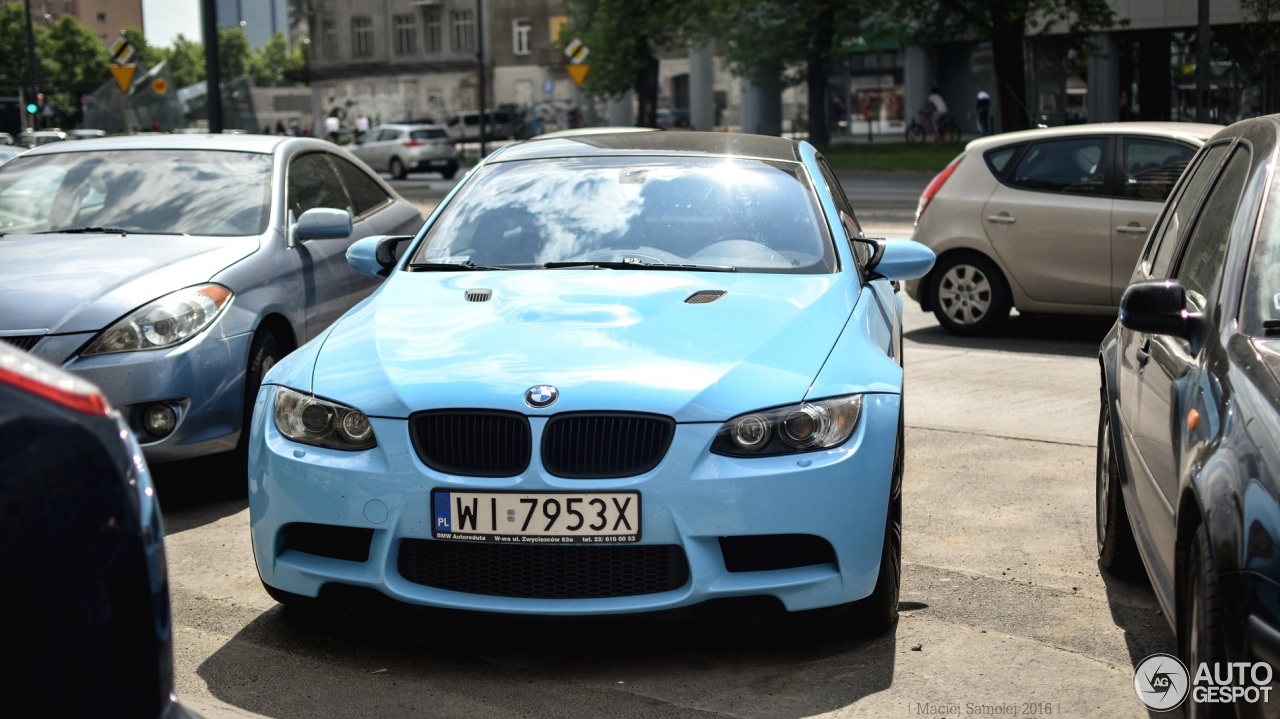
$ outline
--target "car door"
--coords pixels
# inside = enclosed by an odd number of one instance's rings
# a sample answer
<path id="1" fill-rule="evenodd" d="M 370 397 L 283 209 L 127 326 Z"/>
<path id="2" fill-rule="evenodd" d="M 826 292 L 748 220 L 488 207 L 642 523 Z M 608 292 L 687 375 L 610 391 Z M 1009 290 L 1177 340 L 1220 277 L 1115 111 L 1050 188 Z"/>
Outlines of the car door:
<path id="1" fill-rule="evenodd" d="M 1197 148 L 1184 143 L 1165 139 L 1136 136 L 1120 136 L 1115 173 L 1120 181 L 1112 207 L 1112 303 L 1117 305 L 1132 275 L 1140 253 L 1163 205 Z"/>
<path id="2" fill-rule="evenodd" d="M 290 227 L 307 210 L 318 207 L 345 210 L 353 215 L 353 234 L 345 239 L 312 240 L 293 244 L 303 275 L 303 297 L 299 298 L 306 320 L 306 331 L 309 339 L 325 329 L 351 305 L 357 282 L 354 271 L 347 262 L 345 252 L 352 242 L 362 237 L 375 234 L 376 230 L 367 219 L 356 216 L 355 208 L 331 160 L 332 153 L 324 151 L 309 151 L 295 156 L 289 161 L 286 193 L 287 205 L 291 214 Z"/>
<path id="3" fill-rule="evenodd" d="M 1029 145 L 986 202 L 981 216 L 989 240 L 1011 278 L 1029 298 L 1038 302 L 1105 306 L 1112 303 L 1111 282 L 1111 225 L 1112 199 L 1106 195 L 1106 172 L 1111 150 L 1110 134 L 1042 140 Z"/>
<path id="4" fill-rule="evenodd" d="M 1180 460 L 1182 441 L 1186 434 L 1187 414 L 1194 391 L 1194 381 L 1203 348 L 1192 347 L 1186 340 L 1169 335 L 1148 335 L 1138 349 L 1139 381 L 1138 417 L 1134 427 L 1134 444 L 1146 469 L 1145 483 L 1135 479 L 1140 507 L 1164 566 L 1171 570 L 1174 565 L 1176 540 L 1175 512 L 1182 468 Z M 1247 146 L 1238 146 L 1231 154 L 1195 212 L 1191 228 L 1175 258 L 1171 277 L 1181 282 L 1186 290 L 1188 303 L 1195 311 L 1206 312 L 1215 304 L 1233 218 L 1248 175 L 1251 158 Z"/>

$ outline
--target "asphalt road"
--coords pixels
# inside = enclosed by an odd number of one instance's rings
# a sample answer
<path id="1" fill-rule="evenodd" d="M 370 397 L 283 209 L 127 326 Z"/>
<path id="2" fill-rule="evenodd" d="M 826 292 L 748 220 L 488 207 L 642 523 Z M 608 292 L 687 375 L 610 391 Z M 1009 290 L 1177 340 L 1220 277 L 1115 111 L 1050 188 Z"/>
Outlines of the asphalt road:
<path id="1" fill-rule="evenodd" d="M 605 717 L 808 717 L 1009 716 L 1134 717 L 1147 715 L 1132 693 L 1133 666 L 1151 653 L 1173 651 L 1172 635 L 1148 587 L 1100 576 L 1095 559 L 1093 495 L 1098 378 L 1096 350 L 1108 322 L 1016 317 L 1002 336 L 975 341 L 954 339 L 908 300 L 905 311 L 906 447 L 902 619 L 894 632 L 870 641 L 834 640 L 821 620 L 764 624 L 646 617 L 557 620 L 408 610 L 395 607 L 314 618 L 284 612 L 261 589 L 253 568 L 243 490 L 218 481 L 216 470 L 159 470 L 174 614 L 177 694 L 209 719 L 237 717 L 415 717 Z M 915 198 L 928 177 L 849 175 L 841 178 L 871 233 L 908 237 Z M 427 210 L 448 188 L 426 175 L 395 185 Z"/>

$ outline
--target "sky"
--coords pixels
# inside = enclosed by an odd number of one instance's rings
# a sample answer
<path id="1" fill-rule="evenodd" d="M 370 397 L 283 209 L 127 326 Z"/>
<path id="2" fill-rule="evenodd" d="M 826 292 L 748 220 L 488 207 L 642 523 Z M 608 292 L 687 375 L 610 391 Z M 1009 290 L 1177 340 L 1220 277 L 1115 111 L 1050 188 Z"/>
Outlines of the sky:
<path id="1" fill-rule="evenodd" d="M 174 39 L 180 33 L 190 39 L 200 40 L 202 36 L 200 18 L 200 0 L 142 0 L 144 31 L 149 45 L 171 47 Z"/>

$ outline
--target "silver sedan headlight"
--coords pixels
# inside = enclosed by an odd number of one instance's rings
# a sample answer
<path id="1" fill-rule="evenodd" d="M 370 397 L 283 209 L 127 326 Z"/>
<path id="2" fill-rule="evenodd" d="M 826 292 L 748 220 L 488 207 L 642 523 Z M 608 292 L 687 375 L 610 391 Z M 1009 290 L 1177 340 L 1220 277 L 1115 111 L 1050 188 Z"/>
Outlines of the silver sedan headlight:
<path id="1" fill-rule="evenodd" d="M 722 426 L 712 444 L 712 453 L 741 457 L 772 456 L 828 449 L 844 443 L 850 437 L 857 425 L 862 409 L 862 395 L 849 395 L 749 413 L 731 419 Z"/>
<path id="2" fill-rule="evenodd" d="M 305 444 L 333 449 L 350 451 L 368 449 L 377 445 L 373 430 L 366 415 L 357 409 L 302 393 L 280 386 L 276 391 L 273 413 L 276 427 L 287 438 Z"/>
<path id="3" fill-rule="evenodd" d="M 165 348 L 179 344 L 197 335 L 212 324 L 232 297 L 232 291 L 215 283 L 186 288 L 157 299 L 125 316 L 102 333 L 82 352 L 84 356 Z"/>

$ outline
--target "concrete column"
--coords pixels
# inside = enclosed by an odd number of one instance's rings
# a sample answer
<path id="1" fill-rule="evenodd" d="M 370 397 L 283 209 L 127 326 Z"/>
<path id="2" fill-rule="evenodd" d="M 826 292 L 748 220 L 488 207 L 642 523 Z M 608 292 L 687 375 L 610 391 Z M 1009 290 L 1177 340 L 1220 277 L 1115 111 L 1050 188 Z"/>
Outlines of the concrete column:
<path id="1" fill-rule="evenodd" d="M 617 98 L 612 98 L 608 100 L 606 112 L 607 124 L 613 126 L 630 126 L 635 124 L 635 112 L 633 108 L 633 92 L 629 90 Z"/>
<path id="2" fill-rule="evenodd" d="M 936 70 L 928 53 L 921 46 L 907 46 L 904 65 L 904 119 L 908 124 L 917 117 L 918 111 L 924 104 L 936 79 Z M 991 117 L 997 117 L 994 105 Z M 992 88 L 993 101 L 996 94 L 995 88 Z"/>
<path id="3" fill-rule="evenodd" d="M 689 97 L 692 128 L 701 131 L 709 131 L 714 129 L 715 117 L 714 86 L 714 39 L 698 47 L 690 49 L 689 60 Z"/>
<path id="4" fill-rule="evenodd" d="M 1119 44 L 1114 34 L 1107 33 L 1096 36 L 1092 39 L 1099 48 L 1099 53 L 1090 58 L 1087 101 L 1086 106 L 1089 122 L 1111 122 L 1118 121 L 1120 116 L 1120 71 Z"/>
<path id="5" fill-rule="evenodd" d="M 743 133 L 782 136 L 782 98 L 780 90 L 771 90 L 759 87 L 744 78 L 742 82 L 742 96 L 741 127 Z"/>

